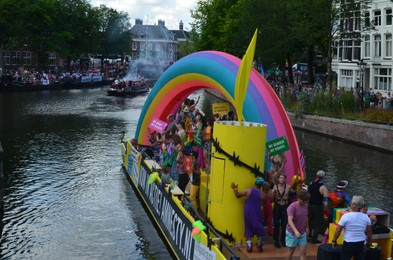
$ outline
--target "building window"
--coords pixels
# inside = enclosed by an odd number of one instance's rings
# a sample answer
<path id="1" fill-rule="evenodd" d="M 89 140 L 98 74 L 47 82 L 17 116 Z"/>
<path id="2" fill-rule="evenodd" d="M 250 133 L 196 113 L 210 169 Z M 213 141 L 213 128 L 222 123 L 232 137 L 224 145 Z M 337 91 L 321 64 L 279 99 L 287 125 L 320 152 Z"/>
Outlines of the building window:
<path id="1" fill-rule="evenodd" d="M 392 25 L 392 9 L 387 9 L 385 10 L 386 20 L 386 25 Z"/>
<path id="2" fill-rule="evenodd" d="M 354 30 L 356 31 L 360 31 L 361 29 L 361 22 L 360 17 L 356 17 L 355 20 L 355 25 Z"/>
<path id="3" fill-rule="evenodd" d="M 353 71 L 351 70 L 341 70 L 342 80 L 341 84 L 340 84 L 342 87 L 350 89 L 352 86 L 353 88 Z"/>
<path id="4" fill-rule="evenodd" d="M 364 57 L 369 58 L 370 56 L 370 35 L 366 35 L 365 37 L 364 44 L 365 44 L 364 49 Z"/>
<path id="5" fill-rule="evenodd" d="M 343 51 L 342 56 L 343 60 L 347 60 L 351 61 L 353 58 L 353 40 L 343 40 Z"/>
<path id="6" fill-rule="evenodd" d="M 137 50 L 137 43 L 136 42 L 132 42 L 132 50 L 135 50 L 133 51 Z"/>
<path id="7" fill-rule="evenodd" d="M 381 36 L 379 35 L 375 35 L 374 38 L 374 57 L 381 57 Z"/>
<path id="8" fill-rule="evenodd" d="M 365 12 L 364 14 L 365 24 L 366 27 L 370 26 L 370 13 L 369 12 Z"/>
<path id="9" fill-rule="evenodd" d="M 3 53 L 3 57 L 4 65 L 11 65 L 11 55 L 9 51 L 4 51 Z"/>
<path id="10" fill-rule="evenodd" d="M 55 66 L 56 64 L 56 53 L 54 52 L 49 52 L 48 55 L 48 60 L 49 66 Z"/>
<path id="11" fill-rule="evenodd" d="M 386 34 L 385 52 L 385 57 L 390 57 L 391 59 L 392 55 L 392 34 Z"/>
<path id="12" fill-rule="evenodd" d="M 380 26 L 381 24 L 381 11 L 379 10 L 375 10 L 374 13 L 374 25 L 376 26 Z"/>
<path id="13" fill-rule="evenodd" d="M 140 50 L 145 50 L 145 42 L 140 42 Z"/>
<path id="14" fill-rule="evenodd" d="M 15 51 L 13 52 L 12 53 L 12 65 L 20 65 L 21 63 L 21 52 L 19 51 Z"/>
<path id="15" fill-rule="evenodd" d="M 23 63 L 23 65 L 30 66 L 31 64 L 31 60 L 32 56 L 30 51 L 26 51 L 22 53 Z"/>
<path id="16" fill-rule="evenodd" d="M 353 51 L 353 59 L 356 60 L 360 60 L 361 58 L 361 41 L 359 40 L 354 40 L 353 42 L 354 46 Z"/>
<path id="17" fill-rule="evenodd" d="M 391 91 L 392 89 L 391 85 L 392 83 L 391 77 L 392 73 L 392 70 L 387 68 L 377 68 L 375 69 L 374 84 L 374 88 L 375 90 L 386 91 Z"/>

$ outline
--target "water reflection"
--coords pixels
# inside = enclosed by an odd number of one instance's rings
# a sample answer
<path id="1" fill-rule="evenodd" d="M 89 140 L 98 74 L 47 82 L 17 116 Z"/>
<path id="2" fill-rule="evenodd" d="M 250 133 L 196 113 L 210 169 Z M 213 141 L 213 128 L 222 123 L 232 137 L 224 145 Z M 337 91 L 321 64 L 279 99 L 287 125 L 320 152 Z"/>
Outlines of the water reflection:
<path id="1" fill-rule="evenodd" d="M 36 93 L 20 93 L 0 95 L 0 138 L 6 155 L 4 170 L 6 182 L 4 228 L 1 243 L 1 259 L 15 258 L 20 259 L 58 259 L 150 259 L 171 258 L 125 177 L 121 167 L 118 136 L 121 131 L 133 132 L 146 97 L 127 99 L 106 96 L 106 89 L 95 89 L 87 91 L 59 91 Z"/>

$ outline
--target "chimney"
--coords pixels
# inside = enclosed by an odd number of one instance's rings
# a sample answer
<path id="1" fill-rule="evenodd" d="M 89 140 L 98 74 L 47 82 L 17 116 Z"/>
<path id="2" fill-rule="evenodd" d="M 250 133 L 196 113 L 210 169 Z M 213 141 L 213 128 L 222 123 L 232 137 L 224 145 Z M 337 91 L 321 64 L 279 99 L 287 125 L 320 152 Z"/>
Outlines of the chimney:
<path id="1" fill-rule="evenodd" d="M 183 30 L 183 24 L 182 19 L 179 24 L 179 30 Z"/>
<path id="2" fill-rule="evenodd" d="M 139 18 L 136 18 L 135 21 L 135 25 L 143 25 L 143 20 Z"/>
<path id="3" fill-rule="evenodd" d="M 165 26 L 165 21 L 164 20 L 160 20 L 159 18 L 158 23 L 158 25 L 161 26 Z"/>

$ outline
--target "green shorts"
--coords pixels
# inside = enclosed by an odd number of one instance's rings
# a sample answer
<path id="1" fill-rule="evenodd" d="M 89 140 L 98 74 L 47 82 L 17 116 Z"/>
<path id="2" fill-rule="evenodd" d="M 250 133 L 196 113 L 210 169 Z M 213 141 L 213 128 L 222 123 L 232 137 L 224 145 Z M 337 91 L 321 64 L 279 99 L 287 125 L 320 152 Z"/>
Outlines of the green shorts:
<path id="1" fill-rule="evenodd" d="M 289 247 L 295 247 L 308 244 L 307 243 L 306 231 L 304 234 L 303 234 L 298 238 L 287 230 L 286 231 L 286 246 Z"/>

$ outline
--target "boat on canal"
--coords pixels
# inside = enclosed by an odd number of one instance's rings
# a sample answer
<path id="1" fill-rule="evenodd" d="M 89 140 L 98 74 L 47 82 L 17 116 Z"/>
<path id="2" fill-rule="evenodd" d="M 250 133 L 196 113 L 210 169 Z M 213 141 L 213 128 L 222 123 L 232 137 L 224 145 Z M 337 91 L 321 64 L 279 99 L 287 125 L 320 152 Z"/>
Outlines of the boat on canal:
<path id="1" fill-rule="evenodd" d="M 226 53 L 215 51 L 198 52 L 187 56 L 178 61 L 166 70 L 151 89 L 141 113 L 135 133 L 135 142 L 122 142 L 122 156 L 124 172 L 168 248 L 175 259 L 284 259 L 287 252 L 285 248 L 275 249 L 271 236 L 264 236 L 264 252 L 252 252 L 248 253 L 244 232 L 244 218 L 243 214 L 244 200 L 235 198 L 230 183 L 237 183 L 240 189 L 252 187 L 255 181 L 255 177 L 264 176 L 268 153 L 284 153 L 287 159 L 284 169 L 289 181 L 297 176 L 305 179 L 301 155 L 293 129 L 285 110 L 273 89 L 257 70 L 247 67 L 247 60 L 252 62 L 253 58 L 249 47 L 243 60 Z M 211 89 L 219 92 L 234 106 L 239 117 L 239 121 L 219 121 L 214 123 L 213 141 L 210 162 L 210 173 L 202 171 L 199 191 L 200 211 L 189 207 L 189 192 L 180 190 L 174 182 L 168 182 L 167 177 L 160 165 L 149 154 L 149 129 L 165 128 L 171 115 L 175 114 L 185 99 L 191 94 L 199 89 Z M 316 259 L 318 252 L 322 247 L 315 244 L 307 243 L 307 259 Z M 297 248 L 293 257 L 300 256 Z M 254 237 L 253 244 L 257 242 Z"/>
<path id="2" fill-rule="evenodd" d="M 111 79 L 107 79 L 101 74 L 103 73 L 88 73 L 90 74 L 82 75 L 76 74 L 66 78 L 64 82 L 63 88 L 66 89 L 83 89 L 100 87 L 111 84 L 112 80 Z"/>
<path id="3" fill-rule="evenodd" d="M 110 96 L 131 97 L 143 94 L 145 94 L 149 92 L 150 86 L 149 82 L 145 80 L 141 79 L 137 80 L 131 80 L 127 81 L 121 80 L 114 80 L 111 85 L 111 87 L 107 90 L 107 94 Z"/>

